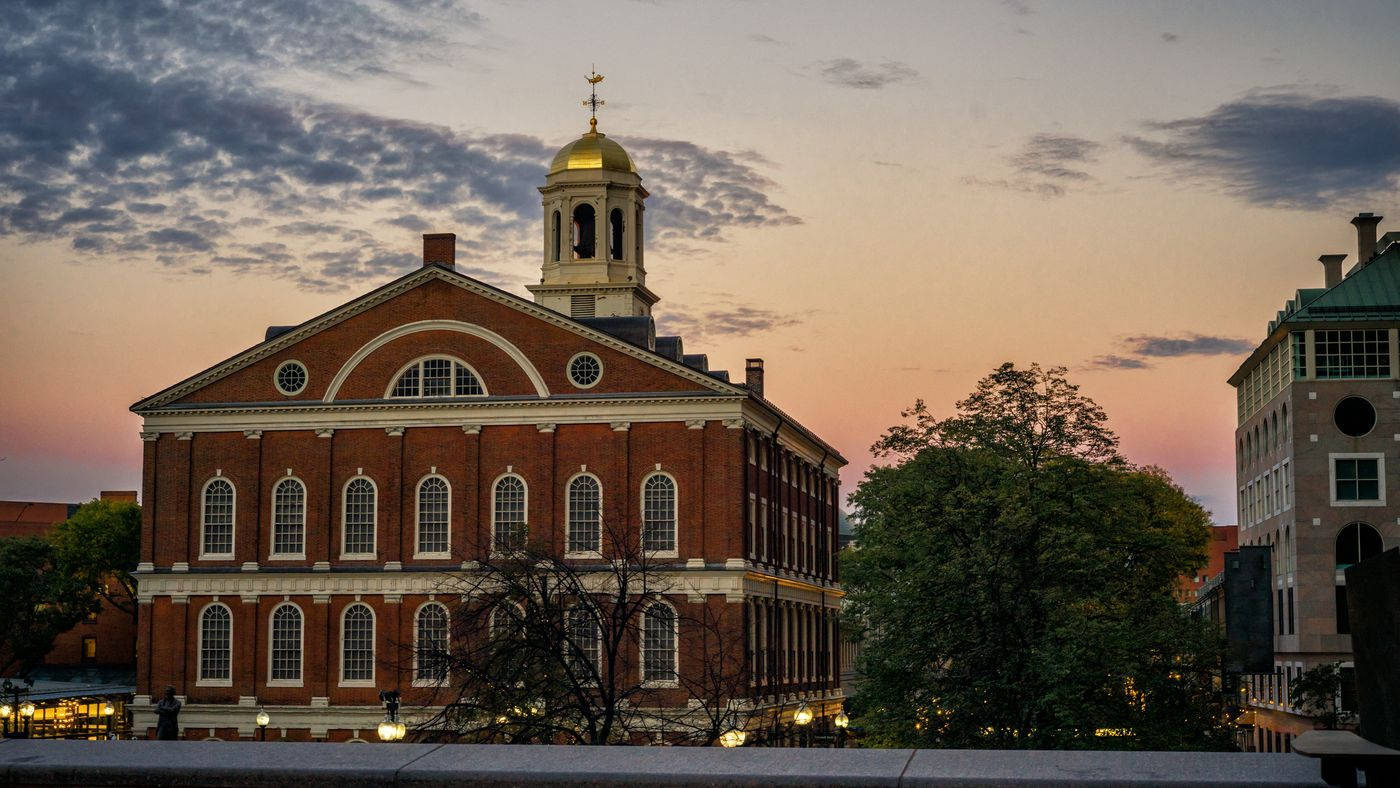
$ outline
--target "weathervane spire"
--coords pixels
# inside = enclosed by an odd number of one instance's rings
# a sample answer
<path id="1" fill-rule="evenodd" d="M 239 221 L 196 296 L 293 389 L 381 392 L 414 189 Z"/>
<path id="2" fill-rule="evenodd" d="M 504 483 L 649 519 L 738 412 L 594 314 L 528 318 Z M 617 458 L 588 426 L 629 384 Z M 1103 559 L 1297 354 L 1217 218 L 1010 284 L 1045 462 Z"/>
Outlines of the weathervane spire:
<path id="1" fill-rule="evenodd" d="M 597 134 L 597 123 L 596 114 L 598 108 L 605 105 L 605 101 L 597 97 L 596 85 L 604 80 L 604 76 L 596 73 L 596 66 L 593 66 L 591 75 L 585 75 L 585 79 L 591 85 L 590 97 L 583 100 L 582 105 L 590 110 L 590 133 Z"/>

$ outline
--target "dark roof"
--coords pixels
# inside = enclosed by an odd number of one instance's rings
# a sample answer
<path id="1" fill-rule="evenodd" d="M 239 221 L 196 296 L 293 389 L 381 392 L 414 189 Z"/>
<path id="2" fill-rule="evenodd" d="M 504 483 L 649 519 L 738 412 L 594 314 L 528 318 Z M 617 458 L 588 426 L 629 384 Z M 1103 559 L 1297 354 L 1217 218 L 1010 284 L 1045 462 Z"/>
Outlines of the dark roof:
<path id="1" fill-rule="evenodd" d="M 650 316 L 617 316 L 613 317 L 574 318 L 575 321 L 589 328 L 605 333 L 641 348 L 651 351 L 656 351 L 655 322 Z"/>
<path id="2" fill-rule="evenodd" d="M 702 371 L 708 371 L 708 359 L 706 354 L 687 354 L 683 356 L 682 361 L 686 366 Z"/>
<path id="3" fill-rule="evenodd" d="M 264 342 L 269 341 L 298 327 L 297 325 L 275 326 L 276 325 L 267 327 L 265 334 Z"/>
<path id="4" fill-rule="evenodd" d="M 658 354 L 671 359 L 677 362 L 682 362 L 684 354 L 682 337 L 678 336 L 658 336 L 656 339 L 656 351 Z"/>
<path id="5" fill-rule="evenodd" d="M 706 372 L 712 377 L 727 383 L 731 383 L 728 371 L 726 370 L 707 370 Z"/>

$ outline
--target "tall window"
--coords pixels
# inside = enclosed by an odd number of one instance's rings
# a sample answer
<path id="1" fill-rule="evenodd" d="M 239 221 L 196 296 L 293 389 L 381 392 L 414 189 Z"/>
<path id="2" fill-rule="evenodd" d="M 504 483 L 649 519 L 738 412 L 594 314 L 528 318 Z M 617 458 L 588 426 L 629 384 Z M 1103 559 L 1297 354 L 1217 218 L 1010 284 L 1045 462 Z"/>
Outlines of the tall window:
<path id="1" fill-rule="evenodd" d="M 446 554 L 449 549 L 450 495 L 448 483 L 442 477 L 430 476 L 421 482 L 418 489 L 418 523 L 417 552 L 421 554 Z"/>
<path id="2" fill-rule="evenodd" d="M 1302 380 L 1307 377 L 1308 371 L 1306 353 L 1306 336 L 1305 332 L 1300 331 L 1292 333 L 1292 340 L 1294 365 L 1293 374 L 1295 380 Z"/>
<path id="3" fill-rule="evenodd" d="M 568 529 L 567 552 L 599 552 L 601 537 L 601 516 L 600 501 L 601 495 L 599 482 L 593 476 L 579 475 L 568 483 Z"/>
<path id="4" fill-rule="evenodd" d="M 1365 458 L 1334 458 L 1334 476 L 1335 482 L 1334 501 L 1372 501 L 1381 499 L 1379 459 L 1375 457 Z"/>
<path id="5" fill-rule="evenodd" d="M 376 489 L 372 481 L 364 477 L 358 477 L 349 481 L 344 490 L 344 545 L 343 552 L 348 555 L 367 555 L 371 556 L 375 553 Z"/>
<path id="6" fill-rule="evenodd" d="M 674 481 L 668 476 L 659 473 L 648 476 L 643 485 L 643 506 L 642 546 L 644 550 L 668 552 L 676 550 L 676 489 Z"/>
<path id="7" fill-rule="evenodd" d="M 596 232 L 596 215 L 593 206 L 588 204 L 580 204 L 573 209 L 572 218 L 572 243 L 573 259 L 578 260 L 595 259 Z"/>
<path id="8" fill-rule="evenodd" d="M 445 607 L 436 603 L 428 603 L 418 610 L 416 625 L 416 663 L 415 678 L 419 681 L 439 683 L 446 679 L 448 670 L 449 640 L 448 614 Z"/>
<path id="9" fill-rule="evenodd" d="M 566 643 L 567 659 L 576 676 L 583 680 L 592 680 L 600 669 L 600 656 L 601 648 L 599 627 L 595 617 L 585 604 L 579 602 L 567 611 L 567 624 L 568 642 Z"/>
<path id="10" fill-rule="evenodd" d="M 202 553 L 206 556 L 229 556 L 233 555 L 234 511 L 235 495 L 233 485 L 223 477 L 216 477 L 206 484 L 203 492 L 202 513 Z"/>
<path id="11" fill-rule="evenodd" d="M 431 357 L 417 361 L 402 371 L 392 387 L 389 396 L 393 398 L 427 398 L 483 396 L 486 392 L 478 377 L 472 370 L 454 359 L 442 357 Z"/>
<path id="12" fill-rule="evenodd" d="M 1319 330 L 1314 333 L 1316 377 L 1320 379 L 1353 378 L 1384 378 L 1390 376 L 1389 351 L 1389 333 L 1387 329 L 1346 329 L 1342 330 Z"/>
<path id="13" fill-rule="evenodd" d="M 231 680 L 231 613 L 225 605 L 215 603 L 205 608 L 201 616 L 200 625 L 200 658 L 199 681 L 204 682 L 226 682 Z"/>
<path id="14" fill-rule="evenodd" d="M 273 612 L 271 623 L 270 654 L 270 672 L 269 677 L 272 682 L 300 682 L 302 678 L 302 652 L 303 620 L 299 608 L 289 602 L 278 606 Z"/>
<path id="15" fill-rule="evenodd" d="M 524 547 L 527 535 L 526 488 L 523 478 L 513 475 L 502 476 L 496 483 L 493 498 L 493 543 L 496 550 L 520 549 Z"/>
<path id="16" fill-rule="evenodd" d="M 551 237 L 550 260 L 557 262 L 560 258 L 561 234 L 561 216 L 559 211 L 555 210 L 552 214 L 551 227 Z"/>
<path id="17" fill-rule="evenodd" d="M 274 490 L 273 503 L 273 520 L 272 553 L 283 555 L 304 555 L 305 505 L 305 488 L 298 479 L 287 478 L 280 481 Z"/>
<path id="18" fill-rule="evenodd" d="M 616 208 L 610 212 L 609 219 L 610 256 L 612 260 L 623 260 L 623 245 L 624 229 L 622 211 Z"/>
<path id="19" fill-rule="evenodd" d="M 656 602 L 646 610 L 643 631 L 643 681 L 669 682 L 676 680 L 676 663 L 677 659 L 676 640 L 676 618 L 674 610 L 668 605 L 662 602 Z"/>
<path id="20" fill-rule="evenodd" d="M 342 638 L 342 682 L 357 682 L 372 681 L 374 677 L 374 617 L 370 609 L 364 604 L 358 603 L 349 606 L 343 615 Z"/>
<path id="21" fill-rule="evenodd" d="M 1343 569 L 1379 554 L 1383 551 L 1382 537 L 1377 530 L 1368 524 L 1359 521 L 1346 525 L 1339 533 L 1336 542 L 1336 568 Z"/>

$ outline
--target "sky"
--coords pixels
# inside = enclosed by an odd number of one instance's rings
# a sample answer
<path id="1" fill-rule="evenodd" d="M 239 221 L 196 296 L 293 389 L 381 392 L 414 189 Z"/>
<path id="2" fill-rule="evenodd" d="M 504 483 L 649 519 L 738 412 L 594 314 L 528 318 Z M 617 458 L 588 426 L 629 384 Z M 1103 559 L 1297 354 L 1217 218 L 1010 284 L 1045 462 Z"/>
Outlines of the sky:
<path id="1" fill-rule="evenodd" d="M 585 73 L 604 73 L 599 128 L 630 151 L 649 191 L 647 261 L 658 326 L 740 377 L 746 356 L 766 359 L 766 394 L 849 458 L 842 485 L 851 491 L 872 462 L 868 447 L 919 397 L 944 415 L 1000 362 L 1059 366 L 1105 409 L 1130 461 L 1163 467 L 1223 523 L 1234 523 L 1233 391 L 1226 382 L 1293 290 L 1322 285 L 1318 254 L 1357 251 L 1350 218 L 1362 210 L 1389 216 L 1380 232 L 1400 227 L 1400 59 L 1393 55 L 1400 3 L 1382 2 L 721 2 L 453 2 L 449 0 L 231 0 L 200 4 L 151 0 L 8 2 L 0 50 L 0 499 L 77 501 L 140 485 L 140 420 L 126 410 L 134 402 L 260 341 L 266 325 L 300 323 L 418 266 L 422 232 L 457 232 L 459 270 L 522 295 L 541 265 L 538 193 L 552 152 L 587 129 Z"/>

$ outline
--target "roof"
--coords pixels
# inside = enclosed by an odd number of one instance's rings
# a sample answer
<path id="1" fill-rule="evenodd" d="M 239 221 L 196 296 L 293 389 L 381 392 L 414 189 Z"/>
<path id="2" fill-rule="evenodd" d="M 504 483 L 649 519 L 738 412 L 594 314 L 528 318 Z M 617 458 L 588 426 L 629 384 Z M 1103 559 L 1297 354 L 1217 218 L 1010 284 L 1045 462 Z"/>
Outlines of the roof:
<path id="1" fill-rule="evenodd" d="M 620 144 L 593 130 L 561 148 L 552 161 L 548 174 L 552 175 L 569 170 L 609 169 L 632 173 L 636 173 L 636 169 L 630 157 Z"/>

